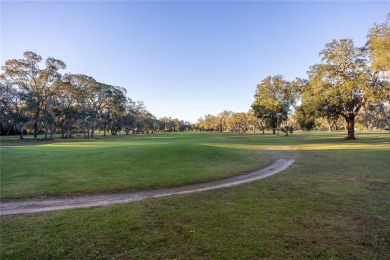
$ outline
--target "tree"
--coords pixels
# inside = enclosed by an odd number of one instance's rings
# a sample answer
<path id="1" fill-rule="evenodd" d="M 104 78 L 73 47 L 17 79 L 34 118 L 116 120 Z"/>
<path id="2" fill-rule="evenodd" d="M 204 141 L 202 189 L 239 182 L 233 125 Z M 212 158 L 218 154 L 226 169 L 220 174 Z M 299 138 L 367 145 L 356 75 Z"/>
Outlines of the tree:
<path id="1" fill-rule="evenodd" d="M 15 59 L 7 60 L 2 68 L 4 72 L 2 77 L 6 78 L 11 84 L 22 88 L 25 92 L 24 98 L 26 102 L 28 109 L 31 113 L 31 116 L 34 123 L 34 139 L 37 139 L 39 129 L 41 120 L 46 121 L 48 114 L 51 112 L 49 103 L 53 94 L 52 88 L 60 81 L 61 75 L 58 71 L 66 68 L 65 62 L 50 57 L 46 59 L 45 63 L 46 67 L 44 69 L 40 69 L 38 64 L 42 61 L 41 56 L 31 51 L 28 51 L 23 54 L 24 59 Z"/>
<path id="2" fill-rule="evenodd" d="M 234 113 L 228 118 L 227 123 L 229 127 L 232 131 L 235 131 L 241 133 L 241 131 L 245 133 L 248 130 L 249 126 L 248 118 L 246 113 L 240 112 L 242 113 Z"/>
<path id="3" fill-rule="evenodd" d="M 139 126 L 139 122 L 142 121 L 141 116 L 140 116 L 143 111 L 146 111 L 146 108 L 143 102 L 139 101 L 134 101 L 128 97 L 125 108 L 125 113 L 123 117 L 123 124 L 126 134 L 128 135 L 131 130 L 132 130 L 134 134 L 136 130 Z"/>
<path id="4" fill-rule="evenodd" d="M 247 113 L 247 120 L 250 127 L 252 127 L 253 132 L 257 131 L 256 130 L 256 128 L 260 128 L 261 126 L 263 130 L 263 134 L 264 132 L 264 127 L 262 127 L 262 125 L 262 121 L 256 117 L 254 112 L 251 108 Z"/>
<path id="5" fill-rule="evenodd" d="M 226 130 L 227 128 L 227 121 L 229 117 L 233 114 L 233 112 L 225 110 L 217 115 L 218 125 L 219 131 L 222 132 Z"/>
<path id="6" fill-rule="evenodd" d="M 370 103 L 371 109 L 378 110 L 380 111 L 388 125 L 390 134 L 390 111 L 389 107 L 390 101 L 390 85 L 388 80 L 390 79 L 390 14 L 389 12 L 386 22 L 375 26 L 369 30 L 368 39 L 367 45 L 371 60 L 373 70 L 378 80 L 381 80 L 382 92 L 377 103 Z"/>
<path id="7" fill-rule="evenodd" d="M 7 126 L 7 134 L 9 133 L 12 127 L 19 132 L 19 137 L 22 141 L 23 137 L 23 133 L 30 119 L 27 113 L 27 107 L 24 101 L 24 93 L 21 89 L 16 86 L 13 86 L 1 78 L 0 87 L 0 92 L 1 120 L 2 126 L 5 125 Z"/>
<path id="8" fill-rule="evenodd" d="M 101 108 L 97 110 L 99 119 L 103 122 L 104 136 L 106 136 L 106 131 L 108 127 L 108 123 L 111 122 L 111 132 L 114 136 L 121 129 L 124 123 L 124 118 L 126 111 L 126 105 L 127 99 L 125 95 L 126 91 L 124 88 L 109 85 L 105 85 L 104 91 L 105 93 L 105 98 L 102 103 Z"/>
<path id="9" fill-rule="evenodd" d="M 369 31 L 367 44 L 369 53 L 371 58 L 373 70 L 380 71 L 388 78 L 390 77 L 390 14 L 389 12 L 386 22 L 375 26 L 371 29 Z"/>
<path id="10" fill-rule="evenodd" d="M 55 88 L 53 111 L 56 118 L 56 126 L 59 126 L 61 130 L 61 135 L 62 139 L 71 137 L 72 129 L 72 125 L 76 122 L 78 114 L 77 94 L 77 90 L 74 85 L 71 84 L 69 75 L 65 75 L 62 80 Z"/>
<path id="11" fill-rule="evenodd" d="M 84 89 L 86 98 L 85 103 L 90 113 L 89 121 L 90 125 L 89 127 L 91 130 L 91 137 L 94 137 L 96 125 L 99 117 L 100 112 L 104 109 L 109 109 L 108 100 L 112 91 L 112 86 L 98 82 L 94 80 L 90 82 L 90 83 L 87 89 Z"/>
<path id="12" fill-rule="evenodd" d="M 200 118 L 197 123 L 200 129 L 201 129 L 204 131 L 214 131 L 218 129 L 220 125 L 220 121 L 218 117 L 210 114 L 206 115 L 205 114 L 204 118 Z"/>
<path id="13" fill-rule="evenodd" d="M 276 133 L 276 129 L 282 122 L 286 120 L 296 99 L 296 93 L 294 85 L 287 81 L 283 79 L 283 76 L 277 75 L 273 77 L 269 76 L 262 81 L 257 87 L 255 94 L 255 100 L 252 107 L 257 118 L 262 119 L 269 128 L 272 128 L 274 134 Z"/>
<path id="14" fill-rule="evenodd" d="M 363 108 L 361 113 L 359 114 L 358 121 L 364 128 L 366 131 L 370 128 L 377 129 L 386 129 L 386 128 L 390 130 L 390 101 L 382 100 L 381 100 L 376 103 L 369 103 Z"/>
<path id="15" fill-rule="evenodd" d="M 382 101 L 377 105 L 377 109 L 381 114 L 382 118 L 383 116 L 383 121 L 387 124 L 387 128 L 389 131 L 390 134 L 390 99 L 386 100 L 388 101 Z"/>
<path id="16" fill-rule="evenodd" d="M 90 134 L 91 124 L 95 122 L 91 119 L 94 115 L 93 105 L 90 101 L 91 91 L 93 94 L 93 85 L 98 83 L 92 78 L 86 75 L 80 74 L 66 74 L 63 80 L 72 85 L 74 92 L 75 99 L 77 110 L 77 114 L 76 116 L 82 129 L 83 135 L 84 133 L 84 138 L 89 138 Z"/>
<path id="17" fill-rule="evenodd" d="M 295 111 L 295 112 L 294 116 L 298 123 L 300 128 L 303 130 L 309 131 L 314 129 L 316 124 L 315 119 L 314 113 L 312 112 L 313 110 L 308 109 L 306 106 L 306 104 L 301 105 L 303 106 L 298 107 Z"/>
<path id="18" fill-rule="evenodd" d="M 32 52 L 24 52 L 24 59 L 14 59 L 6 61 L 3 67 L 4 73 L 0 74 L 1 133 L 19 132 L 22 140 L 24 131 L 32 123 L 34 130 L 34 138 L 36 139 L 39 130 L 43 127 L 46 139 L 50 132 L 50 139 L 58 126 L 61 130 L 62 138 L 69 138 L 74 130 L 82 131 L 85 138 L 94 137 L 95 128 L 104 129 L 104 136 L 109 129 L 114 136 L 124 127 L 127 134 L 132 130 L 155 129 L 160 123 L 146 108 L 143 102 L 134 102 L 126 97 L 126 92 L 124 88 L 101 83 L 89 76 L 81 74 L 67 74 L 63 77 L 58 71 L 65 68 L 65 64 L 61 61 L 49 57 L 46 61 L 44 70 L 37 65 L 42 61 L 42 57 Z M 183 130 L 188 128 L 186 123 L 177 119 L 173 122 L 170 118 L 170 127 Z"/>
<path id="19" fill-rule="evenodd" d="M 332 117 L 336 118 L 340 116 L 344 118 L 347 124 L 348 135 L 347 139 L 355 139 L 355 119 L 361 108 L 370 100 L 375 100 L 382 91 L 382 85 L 380 80 L 367 64 L 366 54 L 362 48 L 355 47 L 352 39 L 343 39 L 339 41 L 334 40 L 326 45 L 324 50 L 320 53 L 323 63 L 311 66 L 309 72 L 309 84 L 306 85 L 304 92 L 303 103 L 311 107 L 316 110 L 317 116 Z"/>

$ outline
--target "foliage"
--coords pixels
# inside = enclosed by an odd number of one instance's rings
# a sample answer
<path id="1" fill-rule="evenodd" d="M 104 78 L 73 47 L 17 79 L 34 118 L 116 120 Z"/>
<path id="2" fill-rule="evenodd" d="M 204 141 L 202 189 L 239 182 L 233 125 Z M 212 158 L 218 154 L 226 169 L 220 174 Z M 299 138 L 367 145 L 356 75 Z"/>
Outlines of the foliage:
<path id="1" fill-rule="evenodd" d="M 372 64 L 373 70 L 383 72 L 383 76 L 390 78 L 390 12 L 385 23 L 375 25 L 369 32 L 368 37 L 367 35 L 368 40 L 367 44 L 369 53 L 371 57 Z"/>
<path id="2" fill-rule="evenodd" d="M 299 125 L 299 127 L 303 130 L 309 131 L 314 129 L 315 127 L 315 118 L 313 110 L 307 108 L 307 103 L 305 103 L 300 106 L 296 108 L 295 112 L 294 117 Z"/>
<path id="3" fill-rule="evenodd" d="M 240 133 L 241 132 L 246 132 L 248 128 L 248 122 L 246 113 L 240 112 L 242 113 L 233 113 L 229 118 L 227 121 L 228 128 L 232 131 Z"/>
<path id="4" fill-rule="evenodd" d="M 375 130 L 389 128 L 390 124 L 390 103 L 385 101 L 378 101 L 380 102 L 374 103 L 368 102 L 362 109 L 357 118 L 357 122 L 360 126 L 360 127 L 366 131 L 370 129 L 377 129 Z"/>
<path id="5" fill-rule="evenodd" d="M 355 118 L 358 114 L 360 110 L 368 101 L 376 99 L 381 91 L 382 85 L 378 79 L 374 77 L 367 63 L 365 52 L 360 48 L 355 47 L 352 39 L 343 39 L 339 41 L 334 40 L 325 45 L 325 49 L 321 52 L 323 63 L 314 65 L 310 67 L 309 76 L 310 83 L 304 87 L 303 102 L 307 107 L 314 108 L 317 115 L 328 117 L 336 117 L 341 116 L 345 119 L 348 126 L 348 139 L 355 139 L 354 131 L 355 127 Z"/>
<path id="6" fill-rule="evenodd" d="M 24 92 L 19 88 L 13 88 L 12 85 L 5 81 L 0 83 L 0 96 L 1 116 L 0 114 L 2 129 L 4 125 L 6 127 L 8 133 L 12 130 L 11 127 L 12 125 L 19 133 L 20 139 L 23 139 L 23 134 L 30 119 L 28 113 L 26 102 L 24 100 Z"/>
<path id="7" fill-rule="evenodd" d="M 325 45 L 325 49 L 320 52 L 322 63 L 311 66 L 309 72 L 309 83 L 301 85 L 300 90 L 302 104 L 295 111 L 295 117 L 302 129 L 309 130 L 315 127 L 324 128 L 317 124 L 325 120 L 329 130 L 340 126 L 335 125 L 341 116 L 347 123 L 348 139 L 355 139 L 355 120 L 366 129 L 370 127 L 377 127 L 384 128 L 384 122 L 390 126 L 390 116 L 387 104 L 390 102 L 389 66 L 390 48 L 389 17 L 385 23 L 377 25 L 369 31 L 367 46 L 363 48 L 355 47 L 351 39 L 334 40 Z"/>
<path id="8" fill-rule="evenodd" d="M 265 129 L 261 120 L 256 117 L 253 110 L 249 110 L 247 113 L 241 112 L 235 113 L 231 111 L 226 111 L 226 110 L 216 115 L 216 116 L 208 114 L 204 118 L 200 118 L 197 123 L 195 129 L 198 129 L 202 131 L 212 131 L 227 132 L 225 131 L 234 132 L 246 132 L 250 130 L 254 132 L 258 129 L 262 129 L 264 134 Z"/>
<path id="9" fill-rule="evenodd" d="M 109 130 L 113 136 L 123 130 L 127 133 L 144 133 L 150 130 L 163 130 L 168 128 L 174 131 L 183 131 L 191 128 L 190 123 L 177 119 L 173 119 L 168 122 L 157 120 L 147 109 L 143 102 L 135 102 L 126 96 L 126 90 L 120 87 L 102 83 L 89 76 L 81 74 L 70 74 L 60 75 L 59 70 L 65 68 L 65 62 L 52 58 L 46 59 L 46 68 L 40 69 L 38 65 L 42 61 L 42 57 L 33 52 L 24 52 L 24 59 L 18 59 L 7 60 L 2 68 L 5 72 L 0 75 L 1 97 L 1 134 L 6 134 L 18 132 L 22 140 L 24 131 L 32 126 L 34 133 L 34 139 L 38 138 L 38 133 L 44 132 L 44 139 L 52 138 L 55 132 L 60 132 L 63 139 L 72 137 L 74 133 L 82 133 L 85 138 L 94 138 L 96 130 L 103 131 L 105 136 Z"/>
<path id="10" fill-rule="evenodd" d="M 264 121 L 267 127 L 272 128 L 274 133 L 281 123 L 287 120 L 289 114 L 296 100 L 295 89 L 291 83 L 283 79 L 283 76 L 279 75 L 273 77 L 269 76 L 262 81 L 257 87 L 255 95 L 255 100 L 252 107 L 256 116 Z"/>
<path id="11" fill-rule="evenodd" d="M 62 77 L 58 71 L 66 68 L 65 62 L 50 57 L 46 59 L 45 66 L 44 70 L 39 68 L 39 64 L 42 60 L 41 56 L 33 52 L 28 51 L 24 53 L 24 59 L 15 59 L 7 60 L 2 68 L 5 72 L 1 75 L 1 79 L 17 89 L 23 93 L 23 100 L 30 117 L 33 121 L 34 127 L 34 139 L 37 139 L 40 121 L 45 125 L 45 133 L 47 136 L 47 128 L 49 123 L 49 120 L 52 116 L 50 107 L 53 101 L 54 89 Z"/>
<path id="12" fill-rule="evenodd" d="M 233 112 L 225 110 L 217 115 L 218 124 L 219 124 L 218 128 L 220 132 L 226 131 L 228 128 L 228 119 L 232 116 Z"/>

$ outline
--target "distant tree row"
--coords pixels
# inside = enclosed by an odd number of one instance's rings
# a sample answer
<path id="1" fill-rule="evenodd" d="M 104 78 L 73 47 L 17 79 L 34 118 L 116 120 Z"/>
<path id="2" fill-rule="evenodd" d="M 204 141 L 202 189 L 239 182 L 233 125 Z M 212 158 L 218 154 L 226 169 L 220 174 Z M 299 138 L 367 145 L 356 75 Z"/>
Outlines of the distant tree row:
<path id="1" fill-rule="evenodd" d="M 245 132 L 251 129 L 272 129 L 274 134 L 281 125 L 294 124 L 305 130 L 315 129 L 327 122 L 329 129 L 333 127 L 341 128 L 340 119 L 344 120 L 349 139 L 355 139 L 355 128 L 357 123 L 363 125 L 365 129 L 390 127 L 390 13 L 386 22 L 375 26 L 369 30 L 367 44 L 363 47 L 356 47 L 351 39 L 334 40 L 325 45 L 325 49 L 320 52 L 322 63 L 311 66 L 308 72 L 308 79 L 297 79 L 293 81 L 287 81 L 280 75 L 266 77 L 257 87 L 252 108 L 248 113 L 234 113 L 226 110 L 216 116 L 208 115 L 198 121 L 196 126 L 178 119 L 166 118 L 156 119 L 146 108 L 143 102 L 136 102 L 127 97 L 125 88 L 100 83 L 91 77 L 80 74 L 69 74 L 61 75 L 60 70 L 66 67 L 63 61 L 49 57 L 45 63 L 45 68 L 38 67 L 43 58 L 33 52 L 24 52 L 24 59 L 8 59 L 2 67 L 3 72 L 0 77 L 1 134 L 11 134 L 18 133 L 22 139 L 25 132 L 32 132 L 36 140 L 39 133 L 43 133 L 45 138 L 52 138 L 54 133 L 60 132 L 63 138 L 68 138 L 74 133 L 81 133 L 85 138 L 94 137 L 96 130 L 115 135 L 123 130 L 126 134 L 149 131 L 179 131 L 195 129 L 210 131 L 228 131 Z"/>
<path id="2" fill-rule="evenodd" d="M 356 122 L 360 122 L 367 129 L 371 127 L 390 128 L 390 86 L 389 82 L 390 76 L 390 13 L 386 22 L 375 26 L 369 30 L 367 44 L 363 47 L 356 47 L 351 39 L 334 40 L 325 45 L 325 49 L 320 52 L 322 63 L 311 66 L 308 72 L 308 79 L 297 79 L 293 81 L 287 81 L 281 75 L 269 76 L 258 85 L 255 95 L 255 100 L 252 107 L 257 118 L 261 119 L 267 127 L 273 129 L 274 133 L 279 124 L 286 122 L 290 115 L 294 114 L 294 118 L 302 129 L 309 130 L 314 129 L 321 118 L 329 122 L 329 127 L 340 119 L 344 119 L 348 133 L 348 139 L 355 139 Z"/>
<path id="3" fill-rule="evenodd" d="M 246 113 L 243 112 L 235 113 L 231 111 L 226 111 L 226 110 L 216 115 L 211 115 L 209 114 L 199 119 L 194 128 L 194 129 L 202 131 L 208 131 L 231 132 L 243 132 L 260 130 L 264 131 L 264 126 L 262 120 L 258 119 L 254 114 L 253 110 L 250 110 Z"/>
<path id="4" fill-rule="evenodd" d="M 69 138 L 75 133 L 81 133 L 85 138 L 94 137 L 97 130 L 105 134 L 110 131 L 113 136 L 124 130 L 126 134 L 139 132 L 164 130 L 169 131 L 177 131 L 191 128 L 189 123 L 178 119 L 164 118 L 158 120 L 147 110 L 143 102 L 136 102 L 127 97 L 124 88 L 101 83 L 89 76 L 78 74 L 69 74 L 61 75 L 59 71 L 67 67 L 63 61 L 49 57 L 45 63 L 45 68 L 40 68 L 39 64 L 42 60 L 41 56 L 29 51 L 24 53 L 24 58 L 7 60 L 2 68 L 3 72 L 0 76 L 1 135 L 14 134 L 19 134 L 21 140 L 25 132 L 32 132 L 37 140 L 38 134 L 43 133 L 45 139 L 52 138 L 54 133 L 61 133 L 62 138 Z"/>

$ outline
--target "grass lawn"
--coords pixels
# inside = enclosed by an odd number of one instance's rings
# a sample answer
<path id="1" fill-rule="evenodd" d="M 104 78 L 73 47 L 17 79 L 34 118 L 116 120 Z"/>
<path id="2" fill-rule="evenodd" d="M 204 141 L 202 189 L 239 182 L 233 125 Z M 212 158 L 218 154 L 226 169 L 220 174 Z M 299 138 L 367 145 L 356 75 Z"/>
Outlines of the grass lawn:
<path id="1" fill-rule="evenodd" d="M 70 142 L 4 142 L 1 148 L 1 200 L 35 197 L 105 193 L 136 190 L 148 188 L 176 186 L 182 184 L 217 179 L 251 171 L 271 163 L 271 156 L 259 149 L 249 149 L 245 147 L 238 149 L 231 148 L 240 142 L 239 136 L 232 135 L 189 133 L 184 134 L 171 134 L 116 136 L 104 137 L 94 140 L 78 140 Z M 225 147 L 218 147 L 221 143 Z"/>
<path id="2" fill-rule="evenodd" d="M 358 133 L 356 141 L 344 141 L 345 133 L 296 133 L 288 137 L 265 135 L 205 134 L 190 134 L 149 136 L 99 140 L 74 144 L 66 143 L 2 148 L 2 198 L 15 198 L 54 194 L 58 195 L 84 191 L 68 190 L 54 193 L 48 186 L 43 192 L 32 189 L 20 196 L 11 190 L 4 191 L 3 176 L 13 175 L 4 173 L 4 167 L 10 167 L 4 158 L 18 158 L 18 148 L 30 162 L 29 155 L 37 158 L 44 153 L 44 158 L 55 154 L 67 157 L 72 152 L 63 152 L 70 149 L 86 158 L 96 158 L 95 163 L 89 162 L 96 170 L 106 165 L 99 161 L 105 158 L 103 154 L 114 160 L 110 153 L 139 151 L 138 166 L 148 177 L 135 185 L 123 187 L 119 185 L 111 190 L 148 188 L 160 185 L 161 179 L 171 179 L 161 185 L 172 185 L 219 177 L 246 171 L 267 164 L 279 156 L 296 159 L 296 163 L 286 170 L 270 178 L 237 187 L 114 206 L 1 217 L 1 259 L 81 259 L 234 259 L 287 258 L 390 259 L 390 135 L 386 133 Z M 211 176 L 181 177 L 182 171 L 176 171 L 168 178 L 154 176 L 147 168 L 155 167 L 155 148 L 165 152 L 162 160 L 171 160 L 172 164 L 164 169 L 173 169 L 179 161 L 176 157 L 186 160 L 187 156 L 197 158 L 190 167 L 206 169 Z M 47 162 L 62 175 L 77 179 L 79 175 L 73 175 L 52 162 L 55 157 Z M 6 181 L 17 187 L 27 185 L 18 183 L 18 175 Z M 35 172 L 43 167 L 38 167 L 30 173 L 38 178 L 41 173 L 50 176 L 49 171 Z M 105 179 L 108 185 L 116 182 L 117 175 L 110 175 Z M 111 191 L 101 188 L 95 189 L 92 184 L 84 192 Z M 79 179 L 94 179 L 94 172 L 90 172 Z M 230 169 L 239 163 L 248 164 L 245 168 Z M 111 167 L 121 167 L 107 160 Z M 185 164 L 180 165 L 181 170 L 186 169 Z M 102 176 L 108 167 L 97 176 Z M 196 170 L 189 170 L 191 176 Z M 82 145 L 76 149 L 75 145 Z"/>

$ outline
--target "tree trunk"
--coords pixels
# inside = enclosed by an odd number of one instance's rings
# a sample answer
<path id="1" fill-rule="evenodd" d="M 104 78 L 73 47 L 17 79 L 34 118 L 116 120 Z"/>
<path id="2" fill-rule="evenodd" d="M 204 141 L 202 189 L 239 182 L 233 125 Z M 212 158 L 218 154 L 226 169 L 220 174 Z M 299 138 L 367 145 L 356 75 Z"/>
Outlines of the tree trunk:
<path id="1" fill-rule="evenodd" d="M 9 136 L 9 134 L 11 130 L 11 126 L 8 126 L 6 136 Z M 15 131 L 15 126 L 12 126 L 12 129 L 13 127 L 15 132 L 17 129 Z"/>
<path id="2" fill-rule="evenodd" d="M 107 122 L 108 121 L 104 120 L 104 125 L 103 129 L 104 135 L 102 136 L 106 136 Z"/>
<path id="3" fill-rule="evenodd" d="M 92 139 L 94 137 L 95 133 L 95 122 L 92 122 L 91 125 L 91 135 L 90 135 Z"/>
<path id="4" fill-rule="evenodd" d="M 46 140 L 48 136 L 48 125 L 47 120 L 44 124 L 44 132 L 45 130 L 44 139 Z"/>
<path id="5" fill-rule="evenodd" d="M 66 134 L 66 138 L 72 138 L 71 127 L 70 123 L 67 123 Z"/>
<path id="6" fill-rule="evenodd" d="M 53 136 L 55 128 L 53 125 L 52 125 L 50 129 L 50 140 L 53 140 Z"/>
<path id="7" fill-rule="evenodd" d="M 70 139 L 70 127 L 68 122 L 66 122 L 64 127 L 64 131 L 65 135 L 64 137 L 65 139 L 69 137 Z"/>
<path id="8" fill-rule="evenodd" d="M 385 122 L 386 122 L 388 126 L 389 133 L 390 135 L 390 117 L 389 116 L 385 116 Z"/>
<path id="9" fill-rule="evenodd" d="M 347 139 L 350 140 L 354 140 L 356 139 L 354 135 L 355 131 L 354 127 L 354 123 L 355 115 L 351 114 L 349 114 L 349 115 L 346 119 L 347 123 L 348 135 Z"/>
<path id="10" fill-rule="evenodd" d="M 90 125 L 88 125 L 86 129 L 87 133 L 87 137 L 89 140 L 90 136 Z"/>
<path id="11" fill-rule="evenodd" d="M 37 140 L 38 132 L 38 120 L 36 119 L 34 123 L 34 140 Z"/>
<path id="12" fill-rule="evenodd" d="M 22 140 L 24 139 L 23 134 L 23 130 L 24 132 L 23 127 L 21 124 L 18 128 L 19 132 L 19 139 Z"/>
<path id="13" fill-rule="evenodd" d="M 84 139 L 86 139 L 87 138 L 86 133 L 86 124 L 85 126 L 86 122 L 84 120 L 83 125 L 83 129 Z"/>
<path id="14" fill-rule="evenodd" d="M 61 125 L 61 139 L 65 139 L 65 127 L 64 123 L 62 124 Z"/>

